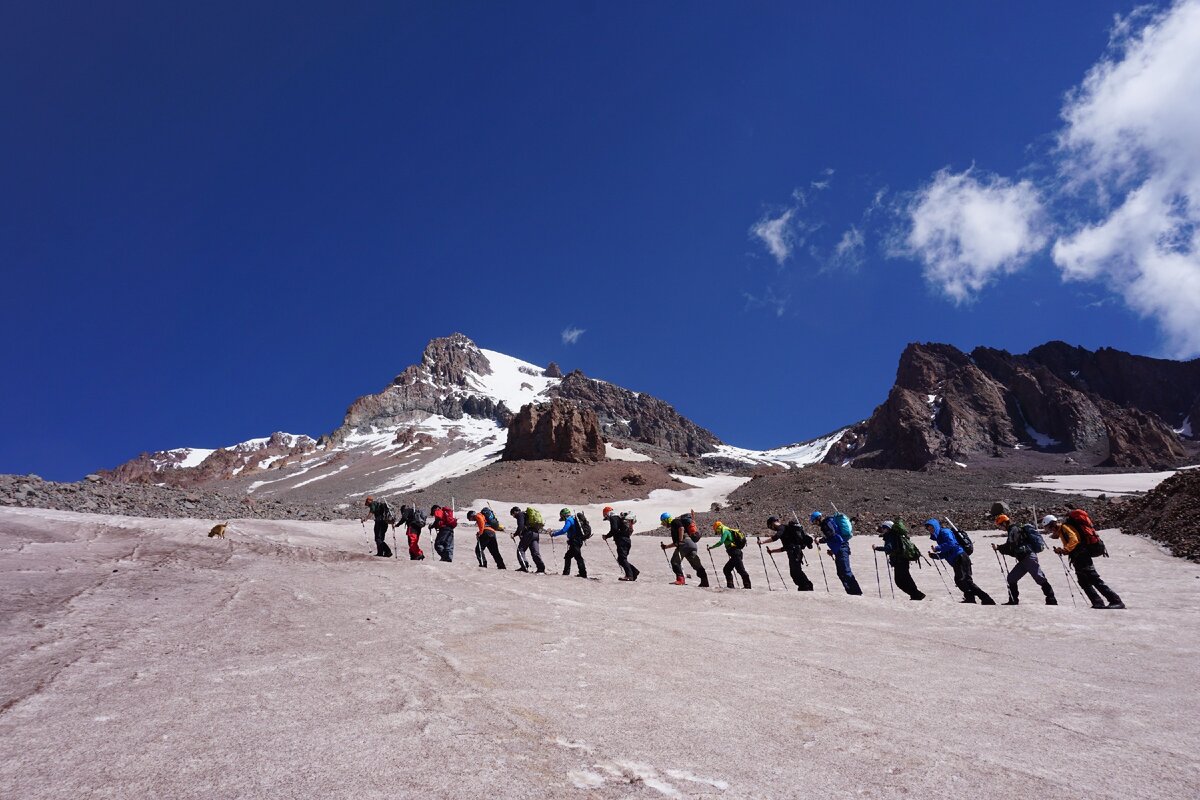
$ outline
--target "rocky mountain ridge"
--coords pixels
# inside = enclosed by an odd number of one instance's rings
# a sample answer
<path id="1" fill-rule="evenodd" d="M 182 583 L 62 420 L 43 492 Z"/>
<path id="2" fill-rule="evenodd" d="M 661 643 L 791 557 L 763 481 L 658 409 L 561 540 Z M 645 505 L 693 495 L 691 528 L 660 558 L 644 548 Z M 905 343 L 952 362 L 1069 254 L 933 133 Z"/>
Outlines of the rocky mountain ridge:
<path id="1" fill-rule="evenodd" d="M 1190 454 L 1184 440 L 1194 437 L 1190 421 L 1200 413 L 1200 360 L 1178 362 L 1133 355 L 1106 348 L 1095 352 L 1053 341 L 1020 355 L 981 346 L 967 354 L 948 344 L 909 344 L 901 356 L 893 389 L 869 419 L 852 427 L 826 458 L 827 462 L 861 467 L 919 469 L 966 464 L 1006 456 L 1023 449 L 1066 454 L 1084 466 L 1173 467 Z"/>

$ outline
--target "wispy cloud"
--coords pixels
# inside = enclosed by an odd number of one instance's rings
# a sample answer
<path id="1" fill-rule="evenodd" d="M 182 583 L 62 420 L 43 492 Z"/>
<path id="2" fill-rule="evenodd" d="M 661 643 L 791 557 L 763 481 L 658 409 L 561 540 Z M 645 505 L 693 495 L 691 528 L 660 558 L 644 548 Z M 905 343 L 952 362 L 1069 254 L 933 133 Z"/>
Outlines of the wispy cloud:
<path id="1" fill-rule="evenodd" d="M 891 249 L 891 255 L 913 258 L 921 263 L 925 279 L 957 304 L 974 300 L 984 287 L 1001 276 L 1017 271 L 1046 244 L 1048 238 L 1042 201 L 1036 188 L 1028 181 L 1014 182 L 999 176 L 978 176 L 972 168 L 958 174 L 945 169 L 936 173 L 928 184 L 914 193 L 904 211 L 905 231 Z"/>
<path id="2" fill-rule="evenodd" d="M 571 326 L 562 331 L 561 336 L 562 345 L 574 345 L 587 330 Z"/>
<path id="3" fill-rule="evenodd" d="M 831 267 L 855 270 L 861 266 L 864 260 L 865 252 L 865 237 L 863 231 L 856 226 L 852 225 L 842 235 L 834 250 L 830 265 Z"/>
<path id="4" fill-rule="evenodd" d="M 784 316 L 791 302 L 791 294 L 771 287 L 758 294 L 747 292 L 742 292 L 745 303 L 745 310 L 750 311 L 758 309 L 763 309 L 778 318 Z"/>
<path id="5" fill-rule="evenodd" d="M 780 266 L 787 260 L 791 255 L 796 241 L 795 231 L 789 226 L 796 212 L 793 207 L 774 217 L 766 215 L 750 228 L 750 234 L 760 240 Z"/>

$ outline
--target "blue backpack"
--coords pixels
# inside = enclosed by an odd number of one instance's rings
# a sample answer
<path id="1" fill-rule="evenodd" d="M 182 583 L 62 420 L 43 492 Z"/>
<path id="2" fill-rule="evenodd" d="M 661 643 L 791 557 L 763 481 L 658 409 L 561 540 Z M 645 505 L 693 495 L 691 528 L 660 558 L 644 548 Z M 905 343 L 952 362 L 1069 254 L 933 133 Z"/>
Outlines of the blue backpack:
<path id="1" fill-rule="evenodd" d="M 1045 550 L 1046 547 L 1043 535 L 1034 525 L 1026 524 L 1022 527 L 1025 543 L 1032 553 L 1039 553 Z"/>
<path id="2" fill-rule="evenodd" d="M 842 538 L 847 540 L 853 536 L 853 528 L 850 520 L 845 514 L 838 512 L 832 518 L 832 527 Z"/>

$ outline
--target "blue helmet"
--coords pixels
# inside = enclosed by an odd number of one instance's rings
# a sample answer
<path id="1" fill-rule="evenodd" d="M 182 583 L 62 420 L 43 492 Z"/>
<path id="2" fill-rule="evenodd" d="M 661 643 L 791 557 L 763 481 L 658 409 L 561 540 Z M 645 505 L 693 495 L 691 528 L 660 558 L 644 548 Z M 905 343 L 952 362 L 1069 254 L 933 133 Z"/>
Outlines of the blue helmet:
<path id="1" fill-rule="evenodd" d="M 671 514 L 665 512 L 660 515 L 660 523 L 664 524 L 669 524 L 672 520 Z"/>
<path id="2" fill-rule="evenodd" d="M 810 516 L 810 520 L 812 523 L 816 523 L 820 521 L 823 517 L 822 513 L 818 511 L 814 511 Z"/>

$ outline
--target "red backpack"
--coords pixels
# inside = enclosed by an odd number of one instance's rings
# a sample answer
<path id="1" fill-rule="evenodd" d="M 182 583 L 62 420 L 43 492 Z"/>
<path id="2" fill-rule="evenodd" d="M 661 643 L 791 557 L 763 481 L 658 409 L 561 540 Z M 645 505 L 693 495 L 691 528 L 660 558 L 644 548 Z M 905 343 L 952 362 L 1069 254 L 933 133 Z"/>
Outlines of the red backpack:
<path id="1" fill-rule="evenodd" d="M 1087 512 L 1081 509 L 1076 509 L 1069 512 L 1067 522 L 1078 532 L 1080 539 L 1080 544 L 1089 555 L 1096 556 L 1107 555 L 1107 550 L 1095 529 L 1094 525 Z"/>
<path id="2" fill-rule="evenodd" d="M 439 527 L 444 528 L 453 528 L 457 526 L 457 521 L 454 515 L 453 510 L 447 507 L 441 507 L 435 516 L 439 519 L 440 523 Z"/>

